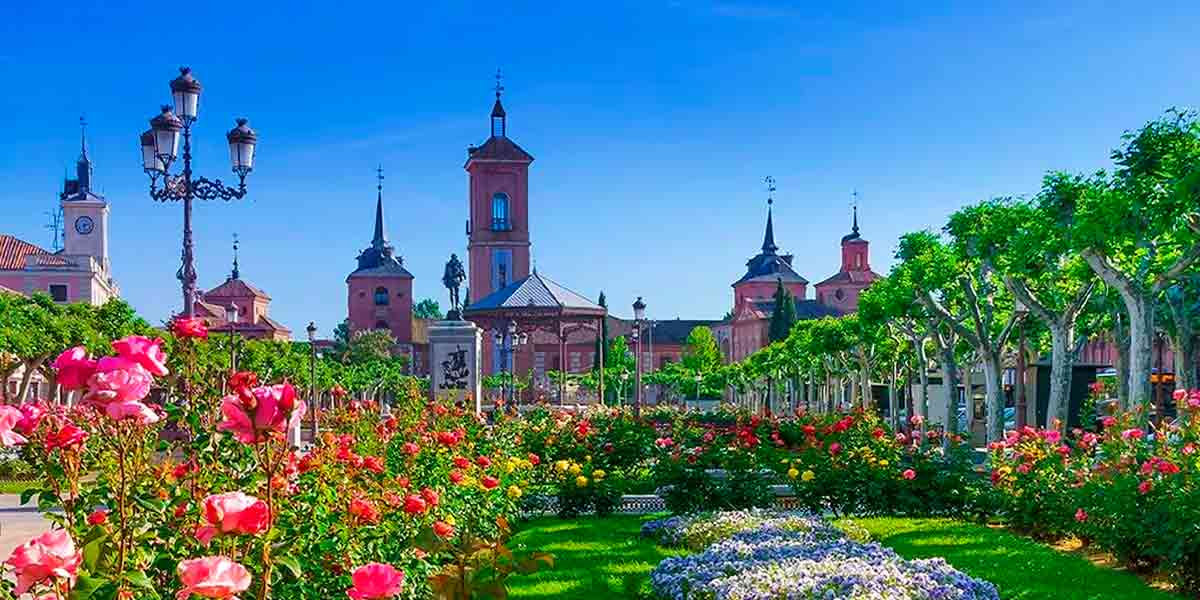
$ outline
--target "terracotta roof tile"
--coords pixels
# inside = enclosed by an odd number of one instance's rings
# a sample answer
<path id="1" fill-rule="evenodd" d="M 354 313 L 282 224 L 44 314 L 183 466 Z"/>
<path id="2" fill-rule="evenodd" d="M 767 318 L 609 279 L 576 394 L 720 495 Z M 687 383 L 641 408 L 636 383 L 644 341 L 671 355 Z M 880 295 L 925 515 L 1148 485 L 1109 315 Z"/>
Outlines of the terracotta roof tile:
<path id="1" fill-rule="evenodd" d="M 492 136 L 482 146 L 469 148 L 468 153 L 468 162 L 472 160 L 486 160 L 532 162 L 534 158 L 509 138 L 502 136 Z"/>
<path id="2" fill-rule="evenodd" d="M 21 270 L 25 268 L 25 257 L 31 255 L 37 255 L 52 256 L 52 253 L 32 244 L 9 235 L 0 234 L 0 270 Z"/>
<path id="3" fill-rule="evenodd" d="M 223 283 L 209 291 L 204 293 L 205 298 L 241 298 L 253 296 L 270 300 L 270 297 L 266 293 L 240 279 L 229 278 Z"/>

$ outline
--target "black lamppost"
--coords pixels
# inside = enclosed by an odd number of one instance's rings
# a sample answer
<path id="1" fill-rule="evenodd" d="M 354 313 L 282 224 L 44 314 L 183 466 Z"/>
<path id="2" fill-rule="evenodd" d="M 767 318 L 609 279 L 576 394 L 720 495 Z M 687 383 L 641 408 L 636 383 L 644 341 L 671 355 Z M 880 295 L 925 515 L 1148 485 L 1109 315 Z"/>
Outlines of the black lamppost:
<path id="1" fill-rule="evenodd" d="M 635 324 L 632 335 L 635 346 L 635 415 L 640 418 L 642 409 L 643 395 L 641 378 L 642 372 L 642 366 L 641 329 L 643 325 L 646 305 L 639 295 L 633 304 Z"/>
<path id="2" fill-rule="evenodd" d="M 497 346 L 500 350 L 501 358 L 501 373 L 506 376 L 501 393 L 511 406 L 515 401 L 515 353 L 517 345 L 524 345 L 528 343 L 528 333 L 518 333 L 517 326 L 515 320 L 510 320 L 505 330 L 496 330 L 494 335 Z M 512 365 L 510 369 L 510 360 Z"/>
<path id="3" fill-rule="evenodd" d="M 225 310 L 225 316 L 230 329 L 230 372 L 234 374 L 237 370 L 237 358 L 236 354 L 237 346 L 237 334 L 236 332 L 238 321 L 239 310 L 235 304 L 230 304 Z"/>
<path id="4" fill-rule="evenodd" d="M 156 201 L 182 201 L 184 206 L 182 264 L 177 276 L 182 283 L 184 316 L 191 318 L 195 316 L 194 306 L 197 276 L 195 272 L 191 220 L 193 199 L 209 200 L 218 199 L 231 200 L 243 198 L 246 193 L 245 177 L 252 171 L 257 137 L 255 132 L 247 126 L 247 119 L 236 119 L 237 126 L 227 133 L 232 169 L 239 178 L 238 188 L 227 187 L 219 180 L 210 180 L 203 177 L 193 178 L 190 147 L 191 127 L 198 117 L 198 102 L 201 86 L 187 67 L 180 67 L 180 76 L 170 82 L 174 108 L 163 105 L 160 114 L 150 120 L 151 129 L 142 134 L 140 140 L 144 170 L 151 180 L 150 195 Z M 170 168 L 178 153 L 180 132 L 183 136 L 183 167 L 180 175 L 170 175 Z M 162 188 L 158 188 L 158 179 L 161 175 L 163 179 Z"/>
<path id="5" fill-rule="evenodd" d="M 312 414 L 312 441 L 315 445 L 318 433 L 318 413 L 316 390 L 316 364 L 317 352 L 315 343 L 317 330 L 314 322 L 310 322 L 306 329 L 310 346 L 310 388 L 309 409 Z"/>

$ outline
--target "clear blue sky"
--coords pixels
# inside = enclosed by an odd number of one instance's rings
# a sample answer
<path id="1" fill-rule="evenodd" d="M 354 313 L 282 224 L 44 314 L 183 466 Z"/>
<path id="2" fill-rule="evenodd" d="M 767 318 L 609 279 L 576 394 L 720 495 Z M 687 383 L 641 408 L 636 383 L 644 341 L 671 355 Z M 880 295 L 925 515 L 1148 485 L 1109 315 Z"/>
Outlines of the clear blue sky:
<path id="1" fill-rule="evenodd" d="M 325 334 L 345 316 L 345 278 L 371 234 L 376 164 L 384 164 L 388 233 L 416 277 L 415 296 L 444 299 L 440 270 L 450 252 L 465 252 L 465 148 L 486 138 L 493 72 L 503 66 L 510 135 L 537 158 L 530 175 L 533 252 L 540 271 L 591 297 L 605 289 L 616 314 L 626 315 L 635 295 L 643 295 L 654 318 L 719 318 L 732 304 L 730 286 L 760 244 L 765 211 L 762 177 L 777 179 L 776 238 L 813 283 L 835 272 L 853 188 L 862 194 L 861 223 L 877 271 L 887 272 L 896 238 L 905 231 L 939 226 L 954 208 L 992 196 L 1030 193 L 1046 169 L 1101 169 L 1120 135 L 1172 106 L 1195 106 L 1200 95 L 1200 2 L 1016 3 L 925 2 L 862 4 L 759 1 L 447 2 L 381 4 L 196 2 L 174 15 L 175 5 L 123 2 L 9 3 L 0 32 L 0 230 L 46 246 L 45 212 L 54 207 L 63 172 L 77 157 L 77 117 L 86 113 L 98 184 L 112 204 L 112 263 L 126 298 L 144 315 L 159 321 L 176 309 L 181 206 L 148 199 L 136 138 L 169 95 L 167 85 L 179 65 L 190 64 L 205 87 L 196 134 L 197 171 L 229 178 L 224 136 L 236 116 L 248 116 L 262 140 L 248 202 L 202 204 L 196 214 L 199 282 L 204 289 L 222 282 L 229 268 L 231 234 L 242 237 L 242 276 L 273 296 L 272 314 L 299 333 L 313 319 Z"/>

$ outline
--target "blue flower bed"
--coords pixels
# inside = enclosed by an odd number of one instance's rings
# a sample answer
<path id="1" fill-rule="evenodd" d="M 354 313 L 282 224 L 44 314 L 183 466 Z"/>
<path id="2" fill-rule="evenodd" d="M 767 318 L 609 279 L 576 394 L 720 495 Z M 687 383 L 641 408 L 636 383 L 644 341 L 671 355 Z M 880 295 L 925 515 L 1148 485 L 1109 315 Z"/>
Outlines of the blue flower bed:
<path id="1" fill-rule="evenodd" d="M 733 532 L 696 555 L 666 559 L 651 572 L 651 584 L 657 596 L 674 600 L 749 600 L 785 598 L 807 599 L 938 600 L 999 600 L 994 585 L 962 574 L 941 559 L 906 560 L 881 545 L 853 540 L 820 518 L 794 513 L 767 514 L 761 511 L 739 511 L 703 517 L 679 517 L 646 524 L 642 532 L 666 544 L 689 546 L 689 542 L 719 529 Z"/>

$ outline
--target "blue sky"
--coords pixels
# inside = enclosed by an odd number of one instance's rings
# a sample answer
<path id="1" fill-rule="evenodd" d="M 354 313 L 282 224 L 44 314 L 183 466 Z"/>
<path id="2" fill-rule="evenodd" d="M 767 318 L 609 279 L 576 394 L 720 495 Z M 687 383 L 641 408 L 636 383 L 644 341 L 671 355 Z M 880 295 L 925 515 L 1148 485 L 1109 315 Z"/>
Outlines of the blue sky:
<path id="1" fill-rule="evenodd" d="M 533 252 L 540 271 L 590 297 L 604 289 L 616 314 L 627 315 L 634 296 L 645 296 L 652 318 L 720 318 L 732 302 L 730 286 L 761 242 L 765 210 L 762 177 L 777 179 L 776 238 L 813 283 L 837 270 L 839 238 L 848 230 L 851 190 L 861 193 L 861 224 L 877 271 L 886 272 L 899 234 L 940 224 L 958 206 L 998 195 L 1029 194 L 1047 169 L 1092 170 L 1104 167 L 1122 131 L 1136 127 L 1169 106 L 1195 106 L 1200 95 L 1200 47 L 1195 38 L 1200 3 L 1027 2 L 791 3 L 762 1 L 476 2 L 449 1 L 415 4 L 197 2 L 177 16 L 164 3 L 100 2 L 19 3 L 6 7 L 0 30 L 0 232 L 48 245 L 45 213 L 54 207 L 62 175 L 78 154 L 77 117 L 86 113 L 97 182 L 112 204 L 112 261 L 124 294 L 142 314 L 159 321 L 176 309 L 181 206 L 150 201 L 139 162 L 137 135 L 169 96 L 166 84 L 181 64 L 191 65 L 205 88 L 195 134 L 198 173 L 229 178 L 223 135 L 241 115 L 261 134 L 249 200 L 199 205 L 196 217 L 198 268 L 203 289 L 222 282 L 229 268 L 231 234 L 242 237 L 242 276 L 273 296 L 272 314 L 299 333 L 313 319 L 325 334 L 345 316 L 345 278 L 371 234 L 376 164 L 383 163 L 388 233 L 416 277 L 415 296 L 445 299 L 439 276 L 449 252 L 465 252 L 466 147 L 487 137 L 493 72 L 503 66 L 510 135 L 537 158 L 530 174 Z"/>

